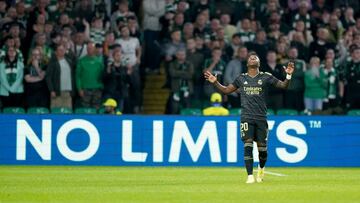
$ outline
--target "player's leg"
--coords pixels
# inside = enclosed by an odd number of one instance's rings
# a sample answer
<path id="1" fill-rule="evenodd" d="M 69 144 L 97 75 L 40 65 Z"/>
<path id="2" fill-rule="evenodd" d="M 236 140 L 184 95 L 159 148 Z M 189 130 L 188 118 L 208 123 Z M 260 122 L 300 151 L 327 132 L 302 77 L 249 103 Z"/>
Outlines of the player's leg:
<path id="1" fill-rule="evenodd" d="M 248 176 L 246 183 L 254 183 L 255 181 L 253 174 L 253 143 L 254 129 L 254 125 L 247 122 L 242 122 L 241 125 L 241 138 L 244 143 L 244 160 L 246 169 Z"/>
<path id="2" fill-rule="evenodd" d="M 266 121 L 261 121 L 263 122 L 257 122 L 256 127 L 256 138 L 259 155 L 259 164 L 257 178 L 257 182 L 262 182 L 264 177 L 265 164 L 266 164 L 267 159 L 268 155 L 267 148 L 268 130 L 268 126 Z"/>

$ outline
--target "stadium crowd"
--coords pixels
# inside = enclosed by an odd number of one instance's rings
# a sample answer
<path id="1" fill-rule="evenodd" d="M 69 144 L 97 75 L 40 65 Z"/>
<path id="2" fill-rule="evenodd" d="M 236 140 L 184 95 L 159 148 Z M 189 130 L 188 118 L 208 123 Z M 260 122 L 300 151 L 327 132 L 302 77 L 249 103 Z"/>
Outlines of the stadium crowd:
<path id="1" fill-rule="evenodd" d="M 195 100 L 208 100 L 215 91 L 214 87 L 203 79 L 203 70 L 209 70 L 218 76 L 219 82 L 230 84 L 239 74 L 247 72 L 246 61 L 249 52 L 256 52 L 261 60 L 261 71 L 268 72 L 280 79 L 286 78 L 282 67 L 290 61 L 295 63 L 295 72 L 288 91 L 271 89 L 267 99 L 268 107 L 274 110 L 284 108 L 313 111 L 339 107 L 344 110 L 360 108 L 360 35 L 360 4 L 358 0 L 165 0 L 19 0 L 0 0 L 0 48 L 0 88 L 1 108 L 16 106 L 25 108 L 36 107 L 54 108 L 59 107 L 90 107 L 99 108 L 108 97 L 114 99 L 122 113 L 141 113 L 143 101 L 143 89 L 146 76 L 152 74 L 166 74 L 167 81 L 164 85 L 170 92 L 166 113 L 174 114 L 179 113 L 180 108 L 191 107 Z M 229 108 L 240 108 L 239 94 L 235 93 L 223 98 L 224 105 Z M 165 67 L 165 73 L 160 73 L 160 67 Z"/>

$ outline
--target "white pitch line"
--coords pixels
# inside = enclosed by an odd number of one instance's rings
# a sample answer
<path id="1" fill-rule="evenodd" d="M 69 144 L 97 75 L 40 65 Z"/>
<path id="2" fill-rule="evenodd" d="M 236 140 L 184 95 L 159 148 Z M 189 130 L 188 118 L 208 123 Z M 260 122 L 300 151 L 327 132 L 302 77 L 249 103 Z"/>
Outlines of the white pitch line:
<path id="1" fill-rule="evenodd" d="M 287 176 L 287 175 L 279 173 L 272 172 L 265 170 L 265 174 L 274 175 L 274 176 L 283 177 Z M 257 172 L 257 170 L 253 170 L 256 172 Z"/>

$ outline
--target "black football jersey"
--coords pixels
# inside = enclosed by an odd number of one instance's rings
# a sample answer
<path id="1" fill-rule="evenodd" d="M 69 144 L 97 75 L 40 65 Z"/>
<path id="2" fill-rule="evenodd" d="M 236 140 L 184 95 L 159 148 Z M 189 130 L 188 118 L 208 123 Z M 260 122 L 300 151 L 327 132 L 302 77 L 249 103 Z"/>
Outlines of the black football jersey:
<path id="1" fill-rule="evenodd" d="M 242 111 L 241 112 L 241 120 L 266 120 L 266 114 L 267 110 L 266 103 L 265 98 L 266 100 L 266 92 L 269 86 L 275 86 L 279 81 L 278 79 L 269 73 L 265 72 L 259 72 L 255 77 L 251 77 L 246 73 L 240 75 L 236 78 L 232 84 L 237 88 L 240 89 Z"/>

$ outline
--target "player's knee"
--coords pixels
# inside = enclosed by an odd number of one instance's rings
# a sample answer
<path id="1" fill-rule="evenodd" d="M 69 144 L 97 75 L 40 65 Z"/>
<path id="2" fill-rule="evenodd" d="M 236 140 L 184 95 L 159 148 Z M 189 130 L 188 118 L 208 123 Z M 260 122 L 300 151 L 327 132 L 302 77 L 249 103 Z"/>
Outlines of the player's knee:
<path id="1" fill-rule="evenodd" d="M 244 159 L 247 160 L 253 159 L 253 142 L 245 142 L 244 145 Z"/>

